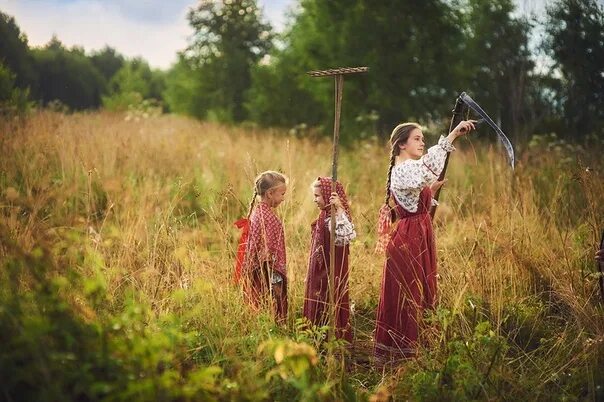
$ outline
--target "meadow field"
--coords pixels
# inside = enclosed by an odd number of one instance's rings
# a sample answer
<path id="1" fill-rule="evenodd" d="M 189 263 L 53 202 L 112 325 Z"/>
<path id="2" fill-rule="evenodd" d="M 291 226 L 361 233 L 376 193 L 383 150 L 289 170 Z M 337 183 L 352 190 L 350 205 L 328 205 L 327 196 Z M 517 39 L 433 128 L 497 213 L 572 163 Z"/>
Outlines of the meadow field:
<path id="1" fill-rule="evenodd" d="M 375 253 L 377 211 L 383 201 L 389 152 L 387 145 L 375 139 L 348 143 L 341 148 L 339 177 L 347 189 L 358 237 L 351 246 L 350 292 L 353 305 L 354 344 L 341 364 L 328 364 L 326 346 L 320 342 L 323 329 L 306 330 L 300 320 L 312 220 L 317 216 L 309 185 L 317 176 L 330 174 L 331 140 L 296 136 L 281 131 L 207 123 L 172 115 L 144 116 L 99 112 L 67 114 L 40 110 L 23 119 L 0 121 L 0 400 L 160 400 L 164 401 L 225 400 L 383 401 L 392 400 L 500 400 L 563 401 L 604 399 L 604 317 L 594 255 L 604 223 L 604 166 L 602 142 L 586 147 L 542 135 L 517 151 L 518 165 L 512 173 L 492 135 L 461 139 L 449 165 L 448 178 L 435 221 L 439 270 L 439 308 L 428 317 L 419 357 L 397 367 L 378 369 L 371 362 L 371 340 L 382 272 L 383 256 Z M 279 210 L 286 230 L 290 305 L 287 326 L 277 327 L 268 313 L 254 314 L 245 304 L 232 278 L 238 232 L 232 223 L 247 212 L 254 176 L 266 169 L 280 170 L 289 177 L 288 195 Z M 435 143 L 437 130 L 431 129 L 427 141 Z"/>

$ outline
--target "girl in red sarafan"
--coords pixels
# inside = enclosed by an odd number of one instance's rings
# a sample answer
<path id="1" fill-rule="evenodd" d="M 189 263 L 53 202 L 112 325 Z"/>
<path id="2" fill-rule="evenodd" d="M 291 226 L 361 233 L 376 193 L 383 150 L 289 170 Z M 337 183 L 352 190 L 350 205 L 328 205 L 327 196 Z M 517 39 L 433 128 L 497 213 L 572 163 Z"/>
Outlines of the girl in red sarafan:
<path id="1" fill-rule="evenodd" d="M 437 180 L 443 168 L 447 153 L 454 150 L 452 143 L 456 138 L 474 129 L 474 121 L 462 121 L 447 137 L 441 136 L 439 142 L 424 155 L 424 141 L 421 127 L 415 123 L 403 123 L 394 128 L 390 138 L 391 154 L 386 191 L 386 200 L 380 211 L 378 249 L 385 249 L 386 257 L 382 280 L 380 300 L 376 319 L 375 346 L 376 362 L 381 363 L 392 362 L 414 356 L 416 352 L 420 319 L 424 310 L 434 308 L 437 300 L 436 254 L 430 210 L 433 204 L 432 193 L 444 183 Z M 389 204 L 391 195 L 395 205 L 393 209 Z"/>
<path id="2" fill-rule="evenodd" d="M 235 273 L 235 282 L 243 281 L 244 295 L 249 304 L 256 308 L 270 300 L 277 322 L 283 324 L 287 317 L 288 302 L 287 297 L 286 251 L 283 225 L 273 210 L 284 200 L 287 187 L 287 179 L 283 174 L 273 171 L 265 171 L 258 176 L 255 181 L 254 192 L 250 205 L 247 218 L 240 219 L 235 224 L 242 232 L 238 248 Z M 260 201 L 256 204 L 259 195 Z"/>
<path id="3" fill-rule="evenodd" d="M 308 271 L 306 281 L 303 315 L 314 325 L 323 326 L 328 324 L 329 282 L 330 252 L 330 236 L 331 204 L 335 206 L 335 265 L 334 276 L 335 330 L 336 337 L 352 343 L 352 334 L 349 322 L 348 266 L 349 244 L 356 236 L 350 212 L 349 204 L 342 184 L 336 180 L 336 192 L 332 193 L 332 179 L 328 177 L 320 177 L 312 184 L 314 201 L 320 210 L 319 217 L 311 224 L 311 232 L 312 236 Z"/>

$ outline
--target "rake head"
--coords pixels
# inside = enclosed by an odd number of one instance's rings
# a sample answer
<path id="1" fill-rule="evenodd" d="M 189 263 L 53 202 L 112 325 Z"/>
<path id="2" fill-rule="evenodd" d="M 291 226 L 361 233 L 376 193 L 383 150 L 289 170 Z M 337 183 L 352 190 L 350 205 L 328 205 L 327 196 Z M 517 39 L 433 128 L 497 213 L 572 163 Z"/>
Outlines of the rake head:
<path id="1" fill-rule="evenodd" d="M 368 71 L 370 69 L 367 67 L 343 67 L 345 68 L 340 68 L 324 70 L 320 70 L 310 71 L 306 73 L 313 77 L 317 77 L 330 76 L 346 74 L 363 73 Z"/>

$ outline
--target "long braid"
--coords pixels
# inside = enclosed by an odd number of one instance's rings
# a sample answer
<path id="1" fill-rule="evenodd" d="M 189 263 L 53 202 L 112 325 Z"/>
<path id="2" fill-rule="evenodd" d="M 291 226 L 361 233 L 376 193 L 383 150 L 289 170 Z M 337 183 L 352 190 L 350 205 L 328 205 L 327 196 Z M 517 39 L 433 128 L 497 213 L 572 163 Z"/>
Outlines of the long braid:
<path id="1" fill-rule="evenodd" d="M 264 174 L 260 173 L 254 182 L 254 195 L 253 193 L 252 198 L 250 201 L 250 208 L 248 212 L 247 210 L 247 217 L 249 220 L 251 215 L 252 217 L 252 211 L 254 208 L 255 203 L 256 205 L 256 198 L 258 195 L 258 187 L 259 189 L 261 183 L 264 176 Z"/>
<path id="2" fill-rule="evenodd" d="M 390 159 L 390 163 L 387 177 L 386 192 L 384 203 L 386 205 L 388 205 L 389 200 L 390 196 L 391 174 L 395 163 L 396 157 L 395 153 L 394 155 L 395 148 L 392 148 L 391 156 Z"/>
<path id="3" fill-rule="evenodd" d="M 250 199 L 248 214 L 247 212 L 247 219 L 249 219 L 251 215 L 253 208 L 254 207 L 257 195 L 257 191 L 255 188 L 254 191 L 251 201 Z"/>

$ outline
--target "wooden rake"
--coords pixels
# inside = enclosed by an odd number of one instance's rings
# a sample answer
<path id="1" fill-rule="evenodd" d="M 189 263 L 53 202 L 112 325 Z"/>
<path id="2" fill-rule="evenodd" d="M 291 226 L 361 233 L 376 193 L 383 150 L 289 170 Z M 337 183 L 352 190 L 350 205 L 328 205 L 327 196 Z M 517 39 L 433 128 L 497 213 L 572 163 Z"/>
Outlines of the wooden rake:
<path id="1" fill-rule="evenodd" d="M 335 192 L 336 188 L 337 172 L 339 135 L 342 99 L 343 95 L 343 89 L 344 75 L 350 74 L 363 73 L 368 71 L 368 67 L 346 67 L 340 68 L 306 72 L 312 77 L 322 77 L 333 76 L 335 83 L 335 108 L 333 138 L 332 178 L 331 193 Z M 331 216 L 330 223 L 330 261 L 329 284 L 329 304 L 328 308 L 329 328 L 329 339 L 333 341 L 333 337 L 336 323 L 335 315 L 337 312 L 334 299 L 335 289 L 335 208 L 332 204 L 330 207 Z"/>

